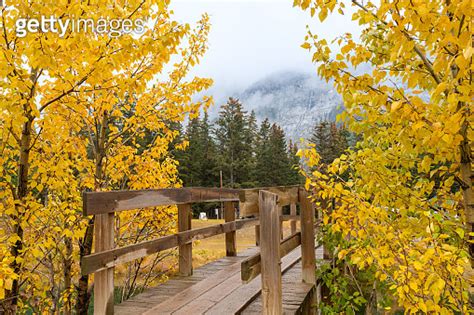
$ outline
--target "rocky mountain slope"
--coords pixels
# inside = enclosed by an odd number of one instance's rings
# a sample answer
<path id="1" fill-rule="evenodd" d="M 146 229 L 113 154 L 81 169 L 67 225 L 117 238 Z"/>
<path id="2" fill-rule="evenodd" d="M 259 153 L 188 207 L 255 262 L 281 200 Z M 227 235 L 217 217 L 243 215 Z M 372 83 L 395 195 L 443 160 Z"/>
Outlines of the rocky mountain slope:
<path id="1" fill-rule="evenodd" d="M 266 117 L 282 126 L 290 139 L 296 140 L 302 137 L 308 137 L 315 123 L 322 119 L 335 119 L 336 113 L 342 102 L 340 97 L 331 85 L 317 78 L 308 74 L 297 72 L 284 72 L 271 75 L 250 85 L 242 91 L 234 91 L 228 95 L 239 99 L 242 103 L 248 112 L 254 110 L 259 121 Z M 217 117 L 220 105 L 226 102 L 227 97 L 215 97 L 216 105 L 210 111 L 211 119 Z"/>

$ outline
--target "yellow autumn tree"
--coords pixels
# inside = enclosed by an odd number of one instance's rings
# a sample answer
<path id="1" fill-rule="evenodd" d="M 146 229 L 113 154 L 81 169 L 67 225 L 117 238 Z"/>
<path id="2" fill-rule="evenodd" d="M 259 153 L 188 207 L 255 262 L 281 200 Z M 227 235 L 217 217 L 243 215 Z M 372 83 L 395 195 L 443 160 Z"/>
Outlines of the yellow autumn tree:
<path id="1" fill-rule="evenodd" d="M 94 218 L 83 218 L 81 214 L 81 191 L 86 190 L 131 189 L 179 186 L 176 176 L 176 164 L 168 153 L 178 134 L 175 125 L 183 121 L 187 115 L 195 116 L 199 109 L 210 104 L 209 98 L 193 102 L 192 95 L 210 86 L 211 79 L 189 78 L 187 74 L 205 52 L 209 23 L 206 14 L 194 27 L 174 21 L 169 8 L 169 1 L 38 1 L 32 2 L 11 0 L 1 11 L 0 130 L 2 172 L 0 176 L 0 297 L 3 310 L 11 314 L 29 309 L 36 313 L 49 312 L 72 313 L 74 306 L 78 315 L 87 313 L 90 294 L 89 276 L 79 276 L 80 257 L 91 253 Z M 120 21 L 129 20 L 128 28 L 139 20 L 144 21 L 140 35 L 125 30 L 110 32 L 67 29 L 64 34 L 52 32 L 18 32 L 21 19 L 41 21 L 42 17 L 54 17 L 62 21 L 93 20 L 105 19 L 110 27 L 117 28 Z M 137 217 L 120 215 L 118 242 L 133 242 L 124 234 L 146 229 L 147 235 L 134 235 L 136 240 L 166 232 L 174 218 L 174 209 L 145 210 Z"/>
<path id="2" fill-rule="evenodd" d="M 468 0 L 432 1 L 349 1 L 295 0 L 295 5 L 324 21 L 329 13 L 342 14 L 352 12 L 352 20 L 363 28 L 358 40 L 349 31 L 330 42 L 309 31 L 302 47 L 311 51 L 321 77 L 332 81 L 343 98 L 345 109 L 339 118 L 362 137 L 358 145 L 336 160 L 324 171 L 318 170 L 319 156 L 316 148 L 300 152 L 315 169 L 307 174 L 307 184 L 317 191 L 315 198 L 334 198 L 334 210 L 325 209 L 324 222 L 332 233 L 339 234 L 342 238 L 336 253 L 339 259 L 347 259 L 361 269 L 374 268 L 377 279 L 387 285 L 400 306 L 408 313 L 419 312 L 449 314 L 456 312 L 467 313 L 469 309 L 468 287 L 472 285 L 472 243 L 474 216 L 472 157 L 473 142 L 472 87 L 472 2 Z"/>

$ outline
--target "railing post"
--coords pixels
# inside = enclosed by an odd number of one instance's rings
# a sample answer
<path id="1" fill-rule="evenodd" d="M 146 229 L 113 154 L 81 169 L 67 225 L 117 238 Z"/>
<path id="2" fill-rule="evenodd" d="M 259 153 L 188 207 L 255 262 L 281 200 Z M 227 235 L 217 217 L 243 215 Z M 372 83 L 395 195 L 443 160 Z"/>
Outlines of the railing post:
<path id="1" fill-rule="evenodd" d="M 279 206 L 278 209 L 280 217 L 279 221 L 280 223 L 280 240 L 283 240 L 284 238 L 284 231 L 283 229 L 284 223 L 282 219 L 283 213 L 283 207 Z"/>
<path id="2" fill-rule="evenodd" d="M 315 246 L 314 221 L 315 213 L 314 208 L 311 202 L 308 198 L 308 194 L 306 190 L 300 188 L 299 192 L 300 210 L 301 239 L 302 263 L 302 280 L 307 283 L 314 284 L 316 283 L 315 271 L 316 267 Z"/>
<path id="3" fill-rule="evenodd" d="M 295 203 L 291 203 L 290 208 L 290 215 L 295 215 L 297 214 L 297 210 L 296 205 Z M 291 229 L 291 233 L 292 235 L 296 233 L 296 220 L 291 220 L 290 223 Z"/>
<path id="4" fill-rule="evenodd" d="M 192 275 L 193 271 L 192 264 L 192 242 L 188 242 L 187 244 L 179 244 L 179 274 L 183 276 L 188 276 Z M 186 231 L 191 229 L 191 219 L 192 217 L 191 204 L 179 204 L 178 207 L 178 232 Z"/>
<path id="5" fill-rule="evenodd" d="M 262 295 L 263 307 L 263 314 L 277 315 L 282 314 L 282 284 L 280 252 L 280 208 L 277 204 L 278 195 L 265 191 L 259 191 L 260 230 L 261 239 L 260 240 L 261 264 Z"/>
<path id="6" fill-rule="evenodd" d="M 237 255 L 236 244 L 236 232 L 235 230 L 225 234 L 226 254 L 226 256 L 235 256 Z M 235 221 L 236 217 L 235 214 L 235 210 L 233 202 L 224 202 L 224 216 L 225 222 L 230 222 Z"/>
<path id="7" fill-rule="evenodd" d="M 110 315 L 114 313 L 114 267 L 94 273 L 94 314 L 101 314 Z M 95 236 L 95 252 L 97 253 L 114 248 L 114 213 L 99 214 L 95 216 L 94 230 Z"/>
<path id="8" fill-rule="evenodd" d="M 256 246 L 260 246 L 260 225 L 256 225 L 255 228 L 255 242 Z"/>

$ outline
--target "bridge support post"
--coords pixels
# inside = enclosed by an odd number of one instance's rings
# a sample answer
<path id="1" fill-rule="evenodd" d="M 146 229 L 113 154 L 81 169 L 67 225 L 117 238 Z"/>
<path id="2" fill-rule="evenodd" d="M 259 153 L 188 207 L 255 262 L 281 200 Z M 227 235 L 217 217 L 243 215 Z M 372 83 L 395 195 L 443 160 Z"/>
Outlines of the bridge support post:
<path id="1" fill-rule="evenodd" d="M 193 271 L 192 262 L 192 240 L 186 244 L 180 245 L 179 248 L 179 274 L 183 276 L 188 276 L 192 275 Z M 192 215 L 191 204 L 179 204 L 178 207 L 178 232 L 186 231 L 191 229 L 191 221 Z"/>
<path id="2" fill-rule="evenodd" d="M 114 311 L 114 268 L 113 267 L 97 272 L 94 275 L 94 314 L 100 314 L 111 315 Z M 100 214 L 96 215 L 94 224 L 95 244 L 95 251 L 96 253 L 115 248 L 114 247 L 114 213 Z"/>
<path id="3" fill-rule="evenodd" d="M 290 206 L 290 215 L 297 215 L 297 210 L 296 205 L 295 203 L 291 203 Z M 291 233 L 292 235 L 296 233 L 296 220 L 291 220 L 290 223 L 291 229 Z"/>
<path id="4" fill-rule="evenodd" d="M 256 246 L 260 246 L 260 225 L 256 225 L 255 228 L 255 244 Z"/>
<path id="5" fill-rule="evenodd" d="M 262 283 L 262 288 L 263 314 L 273 315 L 282 314 L 282 281 L 281 270 L 280 247 L 280 208 L 277 204 L 278 195 L 265 191 L 259 191 L 260 228 L 261 275 Z"/>
<path id="6" fill-rule="evenodd" d="M 280 223 L 280 240 L 283 240 L 284 238 L 284 224 L 282 219 L 281 218 L 283 215 L 283 207 L 279 206 L 278 209 L 279 207 Z"/>
<path id="7" fill-rule="evenodd" d="M 235 256 L 237 255 L 236 244 L 236 232 L 235 230 L 225 234 L 226 254 L 226 256 Z M 233 202 L 224 202 L 224 216 L 225 222 L 230 222 L 235 221 L 236 218 L 234 204 Z"/>

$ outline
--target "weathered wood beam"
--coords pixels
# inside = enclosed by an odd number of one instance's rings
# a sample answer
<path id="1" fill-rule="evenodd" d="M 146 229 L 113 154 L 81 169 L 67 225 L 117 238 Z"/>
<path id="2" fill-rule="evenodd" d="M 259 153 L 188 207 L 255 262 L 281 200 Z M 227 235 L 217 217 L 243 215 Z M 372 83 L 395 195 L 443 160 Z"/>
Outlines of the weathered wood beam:
<path id="1" fill-rule="evenodd" d="M 260 246 L 260 225 L 256 225 L 255 228 L 255 244 L 256 246 Z"/>
<path id="2" fill-rule="evenodd" d="M 261 273 L 261 257 L 260 252 L 254 255 L 247 258 L 241 262 L 241 280 L 245 282 L 249 282 Z M 288 254 L 300 245 L 301 241 L 301 235 L 299 231 L 281 241 L 280 246 L 280 257 L 282 258 Z"/>
<path id="3" fill-rule="evenodd" d="M 236 230 L 226 233 L 225 237 L 226 255 L 227 256 L 236 256 L 237 254 L 236 243 Z M 224 202 L 224 216 L 225 222 L 232 222 L 236 220 L 236 215 L 235 211 L 234 204 L 233 202 Z"/>
<path id="4" fill-rule="evenodd" d="M 291 215 L 282 215 L 280 218 L 281 221 L 298 221 L 300 220 L 300 216 L 298 215 L 293 215 L 289 214 Z"/>
<path id="5" fill-rule="evenodd" d="M 280 251 L 280 207 L 278 203 L 278 195 L 271 192 L 261 190 L 259 193 L 259 199 L 258 204 L 260 215 L 260 233 L 261 269 L 262 299 L 262 314 L 282 314 L 282 281 Z"/>
<path id="6" fill-rule="evenodd" d="M 192 259 L 192 242 L 188 242 L 183 244 L 179 244 L 178 252 L 179 256 L 178 263 L 179 274 L 182 276 L 191 276 L 193 272 Z M 192 212 L 191 204 L 178 204 L 178 231 L 183 232 L 191 230 Z"/>
<path id="7" fill-rule="evenodd" d="M 280 216 L 279 220 L 280 228 L 280 239 L 282 240 L 284 239 L 283 222 L 282 218 L 283 214 L 283 208 L 282 206 L 278 206 L 278 211 Z"/>
<path id="8" fill-rule="evenodd" d="M 239 201 L 239 190 L 234 189 L 216 188 L 169 188 L 165 189 L 145 190 L 118 191 L 100 192 L 83 192 L 83 211 L 84 215 L 91 215 L 107 213 L 151 207 L 200 202 L 212 202 Z"/>
<path id="9" fill-rule="evenodd" d="M 82 274 L 88 274 L 124 263 L 137 259 L 142 258 L 155 253 L 197 240 L 202 239 L 248 227 L 254 226 L 258 224 L 259 220 L 255 218 L 249 218 L 207 227 L 180 232 L 176 234 L 166 236 L 156 239 L 109 250 L 85 256 L 82 260 Z"/>
<path id="10" fill-rule="evenodd" d="M 297 210 L 296 203 L 291 203 L 290 208 L 290 215 L 295 216 L 297 216 Z M 290 221 L 291 230 L 291 234 L 297 233 L 296 232 L 296 220 L 294 219 Z"/>
<path id="11" fill-rule="evenodd" d="M 298 202 L 298 190 L 299 186 L 278 186 L 276 187 L 269 187 L 250 189 L 244 189 L 240 190 L 240 202 L 241 207 L 240 212 L 241 217 L 258 216 L 259 214 L 258 202 L 259 196 L 259 191 L 264 190 L 278 195 L 278 205 L 283 206 Z"/>
<path id="12" fill-rule="evenodd" d="M 94 314 L 102 314 L 109 315 L 113 314 L 114 300 L 114 267 L 110 267 L 106 269 L 96 272 L 94 276 Z M 96 216 L 94 225 L 95 241 L 95 250 L 98 251 L 110 250 L 114 248 L 114 216 L 113 212 L 108 214 L 103 214 Z"/>

